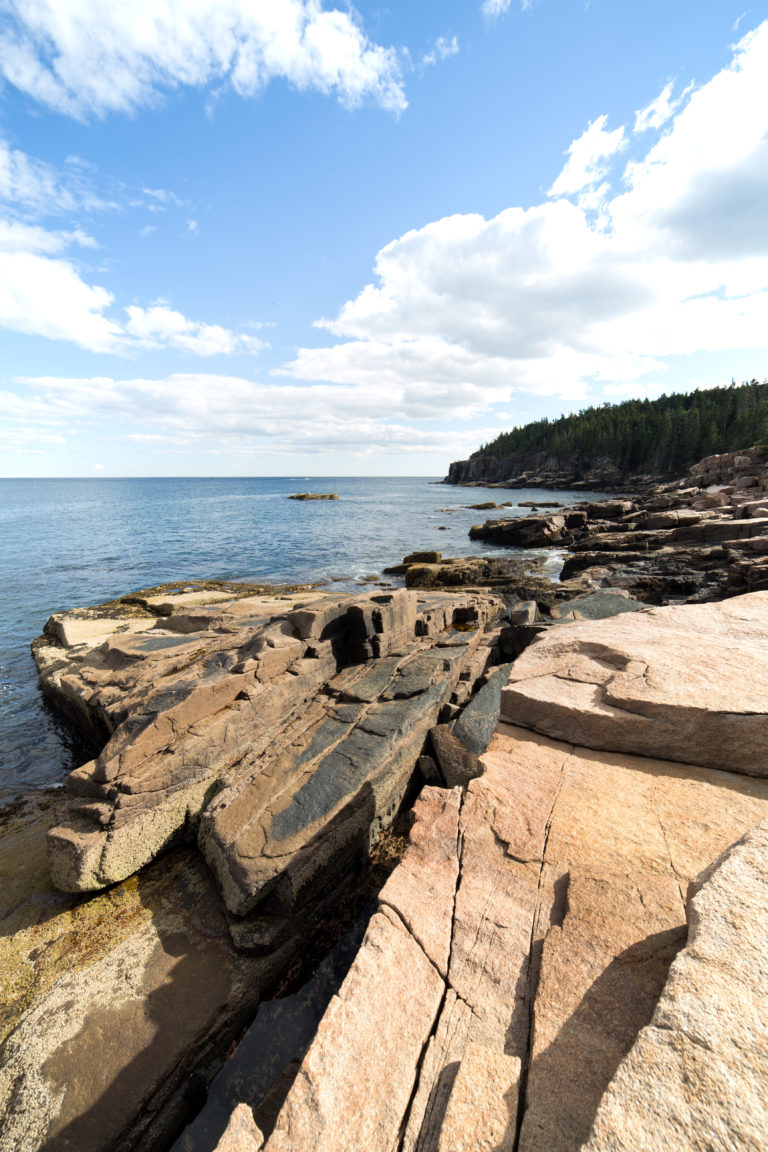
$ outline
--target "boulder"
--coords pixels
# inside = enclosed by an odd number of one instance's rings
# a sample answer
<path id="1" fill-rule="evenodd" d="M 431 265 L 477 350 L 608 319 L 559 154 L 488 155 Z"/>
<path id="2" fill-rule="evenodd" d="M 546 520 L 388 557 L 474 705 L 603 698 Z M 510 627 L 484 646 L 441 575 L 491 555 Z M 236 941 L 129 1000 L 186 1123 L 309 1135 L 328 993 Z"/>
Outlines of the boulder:
<path id="1" fill-rule="evenodd" d="M 469 532 L 470 539 L 486 540 L 495 544 L 524 548 L 549 546 L 555 544 L 570 542 L 571 536 L 563 515 L 553 514 L 549 516 L 529 516 L 517 519 L 504 519 L 488 520 L 483 524 L 473 526 Z"/>

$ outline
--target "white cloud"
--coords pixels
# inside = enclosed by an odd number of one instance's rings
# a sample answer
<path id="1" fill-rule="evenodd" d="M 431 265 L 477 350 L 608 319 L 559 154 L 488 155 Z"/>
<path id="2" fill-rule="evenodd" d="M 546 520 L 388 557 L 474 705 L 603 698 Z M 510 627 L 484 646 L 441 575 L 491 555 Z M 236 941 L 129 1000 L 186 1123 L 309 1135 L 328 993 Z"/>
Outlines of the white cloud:
<path id="1" fill-rule="evenodd" d="M 255 352 L 265 347 L 265 343 L 256 337 L 239 335 L 224 327 L 191 321 L 162 301 L 146 309 L 136 306 L 127 307 L 128 320 L 124 327 L 124 331 L 130 342 L 129 347 L 140 347 L 145 349 L 174 348 L 201 356 L 218 355 L 231 355 L 237 352 Z"/>
<path id="2" fill-rule="evenodd" d="M 458 39 L 455 35 L 449 38 L 441 36 L 436 41 L 433 48 L 422 57 L 422 65 L 427 66 L 434 65 L 451 57 L 457 54 L 460 49 Z"/>
<path id="3" fill-rule="evenodd" d="M 6 18 L 0 40 L 0 70 L 10 84 L 57 111 L 81 119 L 116 112 L 129 112 L 157 101 L 164 92 L 182 86 L 228 85 L 243 98 L 253 96 L 279 77 L 300 90 L 311 89 L 336 96 L 342 104 L 353 107 L 368 99 L 397 113 L 406 107 L 397 52 L 368 40 L 353 10 L 325 9 L 320 0 L 270 0 L 267 4 L 246 0 L 197 0 L 191 4 L 172 0 L 134 0 L 130 5 L 104 0 L 5 0 Z"/>
<path id="4" fill-rule="evenodd" d="M 601 162 L 624 150 L 628 146 L 623 126 L 611 131 L 606 131 L 607 116 L 602 115 L 592 122 L 581 136 L 572 142 L 567 151 L 568 159 L 564 167 L 547 194 L 551 196 L 567 196 L 580 192 L 585 188 L 598 183 L 606 176 L 607 168 Z"/>
<path id="5" fill-rule="evenodd" d="M 511 0 L 483 0 L 481 7 L 481 11 L 484 16 L 489 19 L 495 19 L 505 14 L 509 9 L 511 5 Z M 520 9 L 524 12 L 530 10 L 538 0 L 520 0 Z"/>
<path id="6" fill-rule="evenodd" d="M 0 218 L 0 328 L 72 343 L 91 352 L 129 355 L 142 350 L 168 347 L 203 356 L 257 351 L 266 345 L 256 337 L 239 334 L 217 325 L 191 321 L 161 301 L 147 309 L 136 306 L 127 307 L 127 323 L 108 315 L 115 302 L 112 294 L 103 287 L 88 284 L 74 262 L 61 256 L 73 247 L 97 248 L 95 239 L 79 228 L 54 230 L 30 221 L 51 214 L 72 214 L 79 207 L 117 207 L 93 195 L 89 185 L 81 182 L 77 189 L 69 188 L 56 170 L 0 141 L 0 200 L 8 204 L 6 215 Z M 161 209 L 182 204 L 175 194 L 164 189 L 144 189 L 142 194 Z M 68 161 L 79 172 L 89 166 L 72 156 Z M 148 237 L 156 228 L 148 224 L 139 229 L 139 236 Z M 198 222 L 187 219 L 188 234 L 198 234 Z"/>
<path id="7" fill-rule="evenodd" d="M 670 81 L 664 88 L 658 96 L 648 105 L 636 113 L 634 129 L 635 133 L 643 132 L 649 129 L 658 129 L 668 122 L 690 90 L 686 89 L 676 101 L 671 99 L 675 81 Z"/>
<path id="8" fill-rule="evenodd" d="M 408 233 L 381 249 L 376 259 L 374 281 L 318 327 L 337 338 L 330 348 L 301 348 L 281 374 L 297 379 L 374 386 L 377 380 L 402 397 L 419 397 L 425 410 L 434 394 L 439 406 L 462 393 L 475 416 L 489 403 L 508 404 L 516 392 L 559 394 L 571 400 L 599 393 L 604 387 L 643 388 L 643 377 L 663 381 L 669 358 L 704 351 L 766 350 L 768 341 L 768 29 L 768 22 L 737 44 L 732 64 L 694 92 L 672 117 L 664 134 L 643 155 L 621 128 L 609 132 L 600 116 L 569 149 L 569 158 L 546 203 L 527 208 L 509 208 L 490 220 L 478 215 L 450 216 Z M 611 186 L 609 167 L 631 144 L 635 151 L 618 192 Z M 755 375 L 764 373 L 764 358 L 756 363 Z"/>
<path id="9" fill-rule="evenodd" d="M 77 202 L 71 191 L 63 186 L 58 174 L 52 167 L 21 152 L 11 148 L 7 141 L 0 139 L 0 200 L 38 213 L 52 211 L 72 211 L 76 206 Z"/>
<path id="10" fill-rule="evenodd" d="M 490 19 L 496 18 L 506 13 L 510 6 L 512 0 L 483 0 L 481 8 L 483 15 Z"/>
<path id="11" fill-rule="evenodd" d="M 0 328 L 51 339 L 67 341 L 92 352 L 128 355 L 147 349 L 172 348 L 200 356 L 254 353 L 266 346 L 258 337 L 240 334 L 218 325 L 191 321 L 161 300 L 147 309 L 134 305 L 125 308 L 127 322 L 108 315 L 114 304 L 113 295 L 103 287 L 88 284 L 72 261 L 61 256 L 73 246 L 93 248 L 96 241 L 81 231 L 54 231 L 12 220 L 0 220 Z"/>
<path id="12" fill-rule="evenodd" d="M 112 295 L 101 287 L 87 285 L 70 262 L 41 255 L 37 252 L 10 247 L 0 253 L 0 326 L 14 331 L 68 341 L 96 352 L 113 351 L 121 339 L 119 326 L 103 315 L 112 303 Z"/>
<path id="13" fill-rule="evenodd" d="M 385 383 L 306 387 L 295 383 L 263 384 L 237 377 L 192 373 L 157 379 L 137 378 L 119 381 L 109 377 L 77 378 L 34 377 L 14 382 L 25 390 L 0 392 L 0 425 L 4 425 L 3 436 L 33 425 L 47 435 L 56 435 L 65 427 L 71 437 L 95 427 L 110 427 L 116 437 L 144 444 L 171 445 L 229 452 L 261 447 L 273 452 L 319 454 L 335 450 L 364 457 L 383 452 L 407 453 L 433 451 L 446 454 L 457 450 L 456 428 L 438 426 L 435 412 L 452 419 L 484 405 L 462 395 L 459 389 L 446 398 L 442 409 L 432 407 L 421 427 L 408 426 L 415 414 L 426 410 L 425 398 L 403 388 L 394 393 Z M 477 436 L 491 436 L 492 429 L 467 430 L 459 445 L 468 451 L 475 446 Z"/>
<path id="14" fill-rule="evenodd" d="M 145 187 L 142 190 L 142 195 L 151 199 L 163 206 L 172 205 L 179 206 L 183 206 L 184 202 L 175 194 L 171 191 L 164 189 L 152 189 Z"/>

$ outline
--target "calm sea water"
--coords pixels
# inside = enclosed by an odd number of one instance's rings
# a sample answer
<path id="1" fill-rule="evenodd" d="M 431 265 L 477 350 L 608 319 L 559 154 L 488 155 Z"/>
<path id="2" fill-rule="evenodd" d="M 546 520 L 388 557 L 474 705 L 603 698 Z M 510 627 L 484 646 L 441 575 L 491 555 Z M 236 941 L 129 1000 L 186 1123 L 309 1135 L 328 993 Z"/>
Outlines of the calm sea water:
<path id="1" fill-rule="evenodd" d="M 41 695 L 29 646 L 52 612 L 101 602 L 141 588 L 175 580 L 214 578 L 296 583 L 342 579 L 333 589 L 354 589 L 363 577 L 376 574 L 414 549 L 440 549 L 445 556 L 479 554 L 492 550 L 467 538 L 470 525 L 489 516 L 466 507 L 486 499 L 575 501 L 586 497 L 577 493 L 548 493 L 538 490 L 497 493 L 443 486 L 422 478 L 295 478 L 271 479 L 0 480 L 0 788 L 13 790 L 59 783 L 86 754 Z M 339 502 L 297 502 L 286 499 L 291 492 L 338 491 Z"/>

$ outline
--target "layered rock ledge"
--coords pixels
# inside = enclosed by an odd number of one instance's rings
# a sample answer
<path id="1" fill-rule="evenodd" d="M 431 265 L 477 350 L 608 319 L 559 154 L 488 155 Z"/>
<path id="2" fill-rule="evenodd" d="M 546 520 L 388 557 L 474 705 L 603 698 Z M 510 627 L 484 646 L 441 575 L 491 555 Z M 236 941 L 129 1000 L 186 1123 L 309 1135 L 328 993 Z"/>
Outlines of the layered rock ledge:
<path id="1" fill-rule="evenodd" d="M 561 580 L 581 579 L 595 588 L 623 588 L 637 598 L 655 604 L 712 600 L 768 588 L 768 460 L 765 449 L 757 448 L 707 458 L 693 466 L 687 479 L 646 487 L 640 496 L 579 504 L 555 514 L 492 518 L 470 529 L 470 538 L 517 549 L 554 548 L 567 550 L 561 573 Z"/>
<path id="2" fill-rule="evenodd" d="M 233 930 L 271 946 L 287 918 L 352 865 L 391 820 L 402 801 L 428 733 L 445 706 L 466 700 L 474 684 L 496 660 L 496 634 L 487 631 L 503 614 L 503 604 L 491 594 L 424 595 L 404 590 L 349 598 L 294 594 L 287 602 L 255 595 L 216 601 L 193 592 L 165 598 L 163 615 L 123 620 L 118 614 L 88 622 L 90 635 L 74 619 L 55 617 L 34 649 L 45 691 L 109 737 L 98 757 L 69 775 L 69 811 L 48 836 L 53 881 L 65 891 L 91 891 L 126 878 L 168 848 L 185 840 L 196 842 L 219 882 L 228 911 L 237 918 L 261 909 L 263 920 L 246 926 L 233 919 Z"/>
<path id="3" fill-rule="evenodd" d="M 52 618 L 35 649 L 43 684 L 104 745 L 98 757 L 72 774 L 67 793 L 29 798 L 0 813 L 0 961 L 0 1149 L 124 1152 L 147 1148 L 177 1152 L 323 1152 L 478 1149 L 541 1152 L 760 1147 L 768 1122 L 764 1091 L 766 988 L 765 880 L 768 846 L 768 590 L 707 603 L 647 609 L 614 590 L 572 600 L 512 665 L 502 666 L 504 603 L 490 590 L 418 590 L 331 598 L 321 590 L 280 593 L 211 585 L 157 590 Z M 418 791 L 407 848 L 363 919 L 305 987 L 295 992 L 285 974 L 321 920 L 338 916 L 379 835 Z M 43 831 L 48 824 L 50 861 L 59 892 L 48 881 Z"/>
<path id="4" fill-rule="evenodd" d="M 732 648 L 731 670 L 745 685 L 761 661 L 768 632 L 768 595 L 758 594 L 721 605 L 674 608 L 567 627 L 571 647 L 554 654 L 550 637 L 535 642 L 514 670 L 544 651 L 549 674 L 562 683 L 568 708 L 570 685 L 595 685 L 594 664 L 605 671 L 598 688 L 626 669 L 635 690 L 631 709 L 639 735 L 655 705 L 667 701 L 673 719 L 655 729 L 653 757 L 610 750 L 610 724 L 601 731 L 602 751 L 555 740 L 508 721 L 530 722 L 514 693 L 534 680 L 525 675 L 504 691 L 505 715 L 481 760 L 484 771 L 463 790 L 424 789 L 417 804 L 410 846 L 382 891 L 356 960 L 321 1022 L 273 1127 L 259 1134 L 267 1152 L 464 1148 L 550 1152 L 557 1150 L 757 1148 L 768 1129 L 768 1111 L 759 1072 L 765 1066 L 765 829 L 749 831 L 768 816 L 768 781 L 755 777 L 754 746 L 740 740 L 742 713 L 766 728 L 766 704 L 734 712 L 727 687 L 700 699 L 697 718 L 704 734 L 690 755 L 707 751 L 707 725 L 734 725 L 729 770 L 680 760 L 680 714 L 701 684 L 687 685 L 683 636 Z M 664 633 L 676 632 L 680 658 L 672 661 Z M 745 840 L 713 871 L 710 865 L 743 836 Z M 624 747 L 627 730 L 618 725 L 615 747 Z M 642 645 L 657 630 L 658 651 Z"/>

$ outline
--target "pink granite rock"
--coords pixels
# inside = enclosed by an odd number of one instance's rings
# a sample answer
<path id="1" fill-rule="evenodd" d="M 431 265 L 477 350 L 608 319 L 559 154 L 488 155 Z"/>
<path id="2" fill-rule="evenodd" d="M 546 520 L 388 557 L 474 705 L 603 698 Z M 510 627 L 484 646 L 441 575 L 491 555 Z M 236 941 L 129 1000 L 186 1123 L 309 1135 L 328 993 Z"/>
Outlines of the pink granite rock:
<path id="1" fill-rule="evenodd" d="M 762 592 L 732 598 L 721 603 L 660 608 L 577 625 L 538 637 L 516 662 L 502 697 L 501 715 L 503 720 L 590 748 L 628 752 L 759 776 L 768 776 L 768 593 Z"/>

